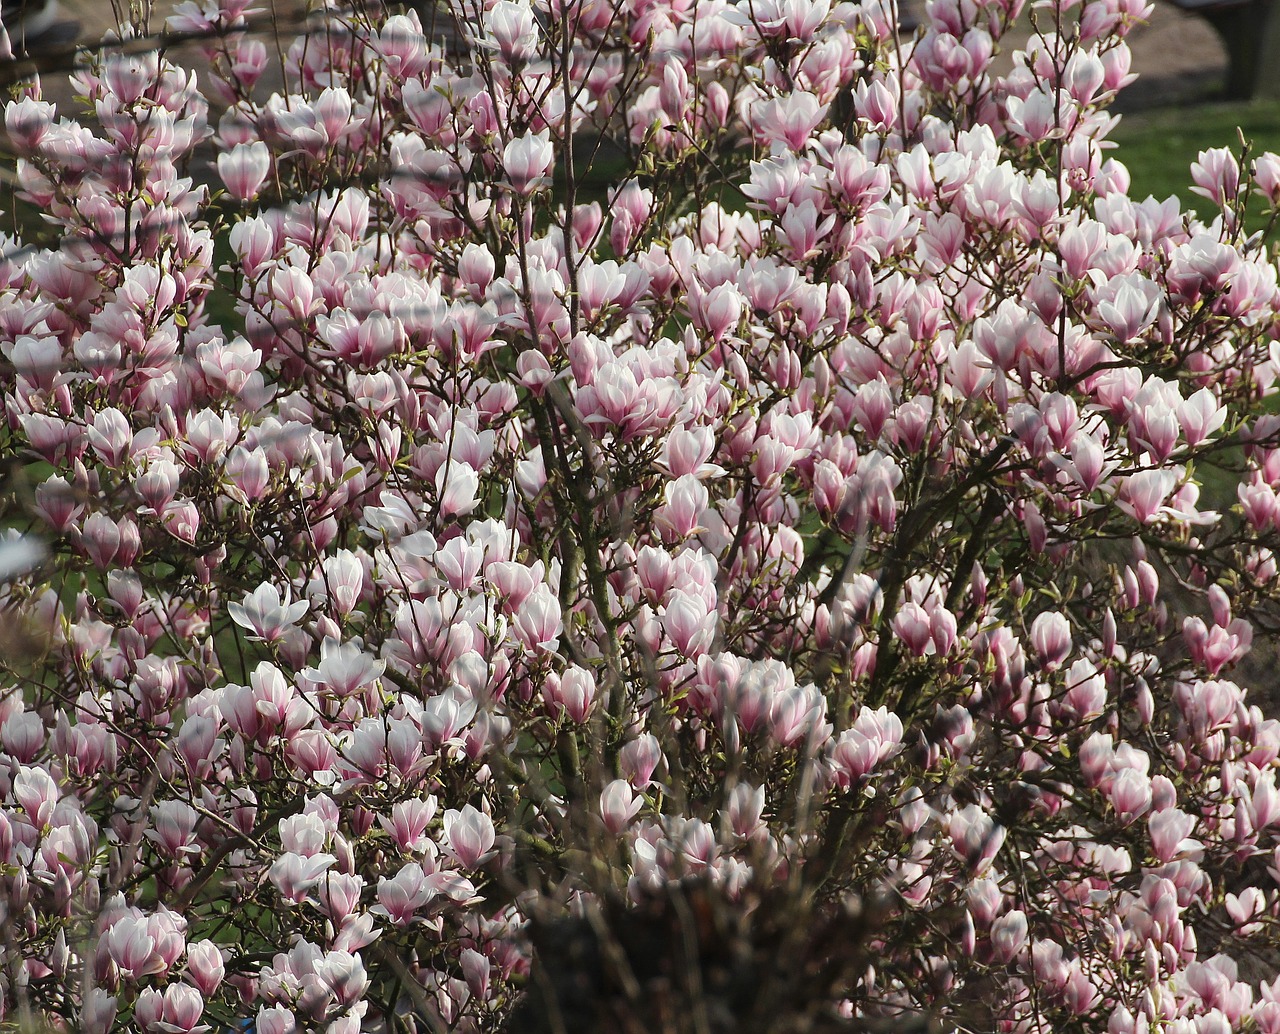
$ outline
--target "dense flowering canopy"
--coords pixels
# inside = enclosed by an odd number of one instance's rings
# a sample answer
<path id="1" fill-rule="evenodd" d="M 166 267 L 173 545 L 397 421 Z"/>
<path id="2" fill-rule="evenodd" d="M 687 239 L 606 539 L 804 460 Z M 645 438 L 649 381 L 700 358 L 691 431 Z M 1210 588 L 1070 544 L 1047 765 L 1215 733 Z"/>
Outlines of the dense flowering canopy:
<path id="1" fill-rule="evenodd" d="M 253 1018 L 260 1032 L 868 1029 L 921 1017 L 968 1030 L 1280 1034 L 1280 726 L 1241 683 L 1274 688 L 1270 640 L 1280 627 L 1280 420 L 1270 411 L 1280 367 L 1278 266 L 1245 211 L 1280 205 L 1280 157 L 1205 151 L 1190 173 L 1219 214 L 1207 224 L 1172 200 L 1130 198 L 1124 164 L 1108 156 L 1108 103 L 1130 79 L 1125 35 L 1147 12 L 1131 0 L 1042 0 L 1028 46 L 998 66 L 999 42 L 1021 0 L 932 0 L 914 37 L 900 36 L 891 0 L 464 0 L 437 17 L 329 9 L 278 55 L 252 31 L 244 0 L 187 0 L 168 27 L 209 37 L 200 77 L 157 54 L 109 47 L 74 73 L 79 121 L 25 81 L 4 113 L 25 197 L 59 228 L 48 247 L 0 238 L 0 374 L 11 509 L 0 542 L 0 1025 L 196 1034 Z M 536 969 L 559 909 L 587 919 L 620 1004 L 572 1013 Z M 609 946 L 671 886 L 710 895 L 713 932 L 677 892 L 683 964 L 651 978 Z M 692 962 L 728 932 L 774 952 L 718 1004 Z"/>

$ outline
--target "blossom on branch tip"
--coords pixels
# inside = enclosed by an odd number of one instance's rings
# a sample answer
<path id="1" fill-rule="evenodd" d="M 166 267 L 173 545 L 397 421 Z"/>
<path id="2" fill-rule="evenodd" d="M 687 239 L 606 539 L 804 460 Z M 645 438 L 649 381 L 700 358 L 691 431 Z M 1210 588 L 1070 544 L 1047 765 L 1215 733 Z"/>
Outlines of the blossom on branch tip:
<path id="1" fill-rule="evenodd" d="M 534 12 L 527 0 L 498 0 L 489 6 L 482 15 L 484 35 L 476 39 L 477 44 L 484 49 L 494 51 L 500 60 L 510 68 L 519 68 L 537 55 L 540 34 Z"/>
<path id="2" fill-rule="evenodd" d="M 217 161 L 218 172 L 231 195 L 242 202 L 254 199 L 271 170 L 271 156 L 266 144 L 261 141 L 245 144 L 238 144 L 229 151 L 219 155 Z"/>
<path id="3" fill-rule="evenodd" d="M 495 831 L 492 820 L 469 803 L 460 810 L 452 809 L 445 812 L 443 821 L 444 827 L 445 849 L 456 858 L 463 869 L 476 869 L 494 856 Z"/>
<path id="4" fill-rule="evenodd" d="M 548 132 L 530 133 L 510 140 L 502 151 L 502 164 L 508 181 L 517 194 L 528 195 L 549 185 L 555 159 L 553 147 Z"/>

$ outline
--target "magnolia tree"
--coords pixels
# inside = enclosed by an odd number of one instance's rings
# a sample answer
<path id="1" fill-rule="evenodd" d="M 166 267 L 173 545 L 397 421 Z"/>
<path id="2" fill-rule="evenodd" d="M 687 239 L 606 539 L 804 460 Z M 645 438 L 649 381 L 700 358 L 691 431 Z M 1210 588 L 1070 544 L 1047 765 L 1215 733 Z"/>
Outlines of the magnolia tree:
<path id="1" fill-rule="evenodd" d="M 1242 686 L 1280 624 L 1280 420 L 1269 411 L 1280 371 L 1278 266 L 1246 211 L 1280 212 L 1280 158 L 1207 150 L 1189 172 L 1216 217 L 1129 195 L 1126 167 L 1107 157 L 1110 101 L 1131 78 L 1125 35 L 1150 10 L 1127 0 L 1045 0 L 1025 50 L 996 57 L 1020 0 L 930 0 L 921 30 L 904 37 L 892 0 L 468 0 L 425 15 L 328 8 L 292 46 L 265 42 L 243 0 L 180 4 L 167 28 L 204 39 L 200 75 L 138 46 L 136 23 L 73 73 L 83 113 L 57 111 L 28 79 L 4 111 L 22 197 L 58 229 L 51 246 L 5 238 L 0 266 L 0 366 L 9 508 L 0 544 L 0 1028 L 188 1034 L 253 1022 L 259 1032 L 859 1030 L 927 1022 L 980 1031 L 1280 1032 L 1280 726 Z"/>

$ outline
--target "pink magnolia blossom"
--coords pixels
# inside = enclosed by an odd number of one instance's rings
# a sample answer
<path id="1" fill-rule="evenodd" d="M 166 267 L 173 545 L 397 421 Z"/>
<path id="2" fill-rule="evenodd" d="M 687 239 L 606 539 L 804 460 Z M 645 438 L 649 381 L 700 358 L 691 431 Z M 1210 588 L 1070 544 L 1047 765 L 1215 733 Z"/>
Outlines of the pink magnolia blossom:
<path id="1" fill-rule="evenodd" d="M 515 629 L 522 642 L 530 649 L 546 651 L 552 649 L 562 630 L 562 617 L 558 602 L 545 585 L 540 585 L 532 593 L 514 619 Z"/>
<path id="2" fill-rule="evenodd" d="M 1070 624 L 1066 616 L 1059 612 L 1046 611 L 1037 616 L 1030 630 L 1031 642 L 1045 667 L 1050 670 L 1055 670 L 1061 666 L 1069 655 L 1072 648 L 1072 640 Z"/>
<path id="3" fill-rule="evenodd" d="M 514 0 L 498 0 L 484 12 L 485 37 L 479 41 L 484 48 L 494 50 L 503 62 L 509 66 L 517 67 L 529 61 L 537 52 L 539 32 L 531 5 Z"/>
<path id="4" fill-rule="evenodd" d="M 228 603 L 228 612 L 236 623 L 268 642 L 277 642 L 309 609 L 305 600 L 291 602 L 291 591 L 287 587 L 282 597 L 278 587 L 264 581 L 252 594 L 248 594 L 238 603 Z"/>
<path id="5" fill-rule="evenodd" d="M 1228 148 L 1215 148 L 1200 152 L 1196 162 L 1191 167 L 1191 175 L 1195 185 L 1193 191 L 1224 207 L 1230 203 L 1238 190 L 1240 171 L 1235 157 Z"/>
<path id="6" fill-rule="evenodd" d="M 716 622 L 715 612 L 707 607 L 705 601 L 680 590 L 673 591 L 662 609 L 661 623 L 675 648 L 686 657 L 693 656 L 704 651 L 710 645 Z"/>
<path id="7" fill-rule="evenodd" d="M 623 748 L 619 755 L 619 767 L 624 777 L 636 788 L 642 790 L 648 787 L 656 770 L 662 759 L 661 747 L 656 737 L 647 733 L 629 741 Z"/>
<path id="8" fill-rule="evenodd" d="M 202 1018 L 204 1007 L 203 998 L 197 989 L 184 984 L 172 984 L 162 993 L 156 989 L 148 988 L 142 991 L 135 1007 L 135 1018 L 143 1030 L 153 1034 L 198 1034 L 209 1029 L 209 1025 L 197 1022 Z"/>
<path id="9" fill-rule="evenodd" d="M 436 892 L 428 878 L 430 874 L 424 871 L 421 865 L 411 863 L 402 867 L 394 878 L 380 878 L 377 890 L 378 903 L 371 911 L 387 918 L 394 924 L 401 925 L 411 921 L 419 910 L 435 896 Z"/>
<path id="10" fill-rule="evenodd" d="M 544 187 L 550 182 L 550 175 L 554 162 L 554 151 L 548 135 L 544 133 L 530 133 L 509 141 L 503 150 L 502 163 L 509 182 L 517 193 L 526 195 Z"/>
<path id="11" fill-rule="evenodd" d="M 393 839 L 400 851 L 404 853 L 417 853 L 423 851 L 427 845 L 426 831 L 435 813 L 437 804 L 434 797 L 396 802 L 389 817 L 380 817 L 379 822 L 383 828 Z"/>
<path id="12" fill-rule="evenodd" d="M 577 666 L 570 666 L 561 676 L 549 676 L 543 690 L 544 697 L 551 708 L 561 713 L 574 722 L 580 724 L 586 720 L 591 709 L 597 690 L 595 678 L 590 672 Z"/>
<path id="13" fill-rule="evenodd" d="M 330 866 L 336 861 L 336 856 L 320 853 L 309 856 L 288 852 L 279 857 L 272 865 L 270 874 L 271 880 L 285 900 L 292 903 L 299 903 L 314 889 Z"/>
<path id="14" fill-rule="evenodd" d="M 444 813 L 444 835 L 448 850 L 465 869 L 475 869 L 492 857 L 492 849 L 495 838 L 494 825 L 489 817 L 468 804 L 462 810 L 450 809 Z"/>
<path id="15" fill-rule="evenodd" d="M 12 781 L 12 797 L 25 814 L 27 819 L 38 831 L 50 824 L 60 795 L 56 784 L 50 773 L 44 767 L 32 767 L 22 766 Z"/>
<path id="16" fill-rule="evenodd" d="M 1026 945 L 1028 936 L 1028 923 L 1026 914 L 1020 910 L 1013 910 L 996 919 L 992 924 L 990 935 L 995 956 L 1000 961 L 1006 963 L 1011 962 Z"/>
<path id="17" fill-rule="evenodd" d="M 904 732 L 900 719 L 883 707 L 872 712 L 865 704 L 852 728 L 843 733 L 834 746 L 833 755 L 838 781 L 842 786 L 851 786 L 868 775 L 898 748 Z"/>
<path id="18" fill-rule="evenodd" d="M 605 828 L 612 836 L 620 836 L 629 825 L 644 804 L 643 798 L 635 794 L 627 780 L 620 779 L 610 782 L 601 793 L 599 808 Z"/>
<path id="19" fill-rule="evenodd" d="M 271 156 L 266 144 L 260 141 L 238 144 L 230 150 L 219 155 L 217 163 L 219 173 L 232 196 L 244 202 L 255 197 L 271 169 Z"/>
<path id="20" fill-rule="evenodd" d="M 296 1022 L 296 1017 L 293 1011 L 283 1006 L 262 1006 L 255 1017 L 255 1029 L 261 1031 L 265 1034 L 292 1034 L 297 1029 Z"/>
<path id="21" fill-rule="evenodd" d="M 225 975 L 224 959 L 221 950 L 212 940 L 205 940 L 188 945 L 186 976 L 201 994 L 207 998 L 215 994 Z"/>

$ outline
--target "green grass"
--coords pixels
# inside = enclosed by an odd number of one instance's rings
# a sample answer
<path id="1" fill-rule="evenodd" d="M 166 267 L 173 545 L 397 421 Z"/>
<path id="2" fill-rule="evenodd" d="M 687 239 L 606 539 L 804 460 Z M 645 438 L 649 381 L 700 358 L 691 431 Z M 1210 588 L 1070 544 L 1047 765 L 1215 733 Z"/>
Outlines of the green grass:
<path id="1" fill-rule="evenodd" d="M 1212 104 L 1186 109 L 1169 109 L 1124 116 L 1111 137 L 1120 145 L 1113 153 L 1130 171 L 1132 182 L 1130 196 L 1139 199 L 1152 195 L 1161 200 L 1171 195 L 1179 197 L 1185 207 L 1192 207 L 1204 218 L 1211 219 L 1216 211 L 1212 204 L 1189 189 L 1193 184 L 1190 167 L 1202 149 L 1228 146 L 1238 157 L 1240 150 L 1240 130 L 1252 145 L 1252 152 L 1280 151 L 1280 101 L 1259 101 Z"/>

